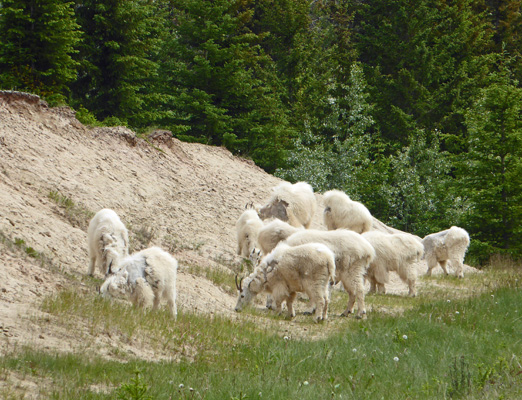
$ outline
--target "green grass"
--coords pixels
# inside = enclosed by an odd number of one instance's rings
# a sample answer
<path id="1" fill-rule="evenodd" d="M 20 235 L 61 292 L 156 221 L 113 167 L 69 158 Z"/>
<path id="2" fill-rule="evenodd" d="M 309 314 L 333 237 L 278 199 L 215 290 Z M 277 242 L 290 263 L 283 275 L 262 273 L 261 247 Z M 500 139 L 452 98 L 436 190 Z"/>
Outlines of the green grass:
<path id="1" fill-rule="evenodd" d="M 212 282 L 214 285 L 219 287 L 229 294 L 233 295 L 237 295 L 234 278 L 235 276 L 232 271 L 224 268 L 215 268 L 211 269 L 196 265 L 184 263 L 182 267 L 182 271 L 198 276 L 203 277 Z"/>
<path id="2" fill-rule="evenodd" d="M 62 399 L 100 399 L 137 398 L 168 399 L 508 399 L 522 398 L 522 293 L 518 270 L 490 270 L 462 280 L 449 279 L 450 289 L 446 294 L 437 284 L 434 289 L 428 284 L 446 282 L 444 276 L 427 279 L 428 286 L 415 299 L 398 296 L 367 296 L 368 303 L 403 309 L 399 314 L 371 312 L 366 320 L 336 317 L 345 306 L 346 296 L 343 292 L 335 293 L 331 322 L 314 325 L 309 317 L 287 322 L 276 316 L 264 317 L 258 311 L 246 310 L 237 320 L 180 312 L 177 322 L 172 320 L 166 310 L 143 312 L 123 303 L 106 301 L 93 294 L 63 291 L 43 301 L 42 310 L 50 314 L 54 323 L 74 331 L 82 320 L 88 328 L 83 333 L 86 341 L 104 335 L 119 339 L 121 343 L 142 343 L 159 354 L 177 355 L 177 362 L 161 356 L 155 361 L 136 360 L 123 349 L 114 349 L 111 360 L 98 356 L 95 351 L 59 354 L 30 348 L 14 349 L 0 361 L 0 381 L 8 381 L 13 376 L 38 383 L 41 398 Z M 321 339 L 307 340 L 321 330 L 329 332 Z M 463 295 L 451 289 L 463 285 L 468 288 Z M 0 394 L 9 399 L 9 385 Z M 302 330 L 299 336 L 291 334 L 298 329 Z"/>

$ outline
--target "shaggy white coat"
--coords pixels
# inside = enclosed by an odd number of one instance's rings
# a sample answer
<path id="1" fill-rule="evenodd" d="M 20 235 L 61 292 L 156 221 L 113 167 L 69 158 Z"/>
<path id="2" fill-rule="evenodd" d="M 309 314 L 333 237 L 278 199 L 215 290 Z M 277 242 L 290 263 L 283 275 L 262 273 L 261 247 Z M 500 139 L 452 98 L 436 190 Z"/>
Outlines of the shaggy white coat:
<path id="1" fill-rule="evenodd" d="M 364 317 L 366 313 L 364 298 L 365 297 L 364 282 L 364 275 L 369 265 L 375 257 L 375 251 L 369 242 L 360 235 L 352 231 L 344 229 L 332 230 L 334 231 L 305 230 L 292 234 L 284 243 L 291 246 L 295 246 L 307 243 L 320 243 L 324 244 L 332 250 L 335 255 L 336 265 L 336 278 L 335 283 L 341 281 L 349 296 L 348 304 L 346 310 L 341 314 L 344 316 L 354 312 L 354 307 L 356 300 L 358 308 L 356 316 L 360 318 Z"/>
<path id="2" fill-rule="evenodd" d="M 89 223 L 87 235 L 88 237 L 88 249 L 89 265 L 88 274 L 92 276 L 97 265 L 103 275 L 109 274 L 109 267 L 115 260 L 104 250 L 109 246 L 116 250 L 118 256 L 123 257 L 128 256 L 128 233 L 127 229 L 120 219 L 116 212 L 110 209 L 102 209 L 96 213 Z"/>
<path id="3" fill-rule="evenodd" d="M 273 219 L 275 220 L 269 222 L 260 229 L 257 240 L 259 246 L 264 256 L 268 254 L 277 246 L 279 242 L 286 240 L 290 235 L 304 229 L 301 227 L 296 227 L 278 219 Z"/>
<path id="4" fill-rule="evenodd" d="M 409 295 L 416 296 L 416 287 L 417 273 L 414 263 L 418 261 L 422 258 L 424 252 L 424 248 L 421 242 L 412 235 L 406 233 L 402 234 L 388 234 L 377 231 L 364 232 L 363 237 L 374 247 L 376 254 L 375 259 L 371 262 L 366 274 L 366 278 L 370 281 L 370 292 L 378 292 L 385 293 L 385 286 L 389 281 L 389 271 L 395 271 L 403 281 L 408 285 L 409 291 Z"/>
<path id="5" fill-rule="evenodd" d="M 464 276 L 463 271 L 463 266 L 464 258 L 468 248 L 470 241 L 469 235 L 465 229 L 453 226 L 449 229 L 428 235 L 422 240 L 426 260 L 428 265 L 427 276 L 431 276 L 431 272 L 439 263 L 445 274 L 448 275 L 447 262 L 450 261 L 455 270 L 456 276 L 461 278 Z"/>
<path id="6" fill-rule="evenodd" d="M 247 209 L 241 214 L 236 223 L 236 231 L 238 247 L 237 248 L 237 254 L 245 258 L 249 257 L 252 251 L 257 245 L 259 231 L 263 226 L 263 222 L 259 217 L 257 213 L 254 209 Z"/>
<path id="7" fill-rule="evenodd" d="M 99 290 L 103 296 L 110 297 L 129 298 L 134 305 L 141 307 L 149 307 L 151 304 L 153 309 L 157 309 L 162 298 L 166 300 L 169 310 L 175 319 L 177 315 L 176 296 L 177 298 L 176 285 L 178 262 L 172 255 L 157 247 L 151 247 L 119 260 L 116 267 L 117 272 L 107 278 Z M 115 251 L 109 248 L 108 251 Z"/>
<path id="8" fill-rule="evenodd" d="M 350 199 L 350 197 L 343 192 L 338 190 L 332 190 L 325 193 L 323 199 L 325 207 L 323 215 L 324 222 L 328 230 L 333 230 L 341 228 L 352 230 L 360 234 L 371 230 L 373 218 L 371 214 L 367 208 L 361 203 Z"/>
<path id="9" fill-rule="evenodd" d="M 262 292 L 270 293 L 276 305 L 276 311 L 280 314 L 282 310 L 282 302 L 286 301 L 288 312 L 290 318 L 295 316 L 295 311 L 292 305 L 298 292 L 306 293 L 309 297 L 312 304 L 316 304 L 315 321 L 326 320 L 329 301 L 329 284 L 335 280 L 335 257 L 332 251 L 325 245 L 316 243 L 311 243 L 293 247 L 281 243 L 269 254 L 263 260 L 259 266 L 245 280 L 240 288 L 237 305 L 234 309 L 238 312 L 258 294 Z"/>
<path id="10" fill-rule="evenodd" d="M 276 218 L 286 222 L 295 227 L 303 226 L 308 229 L 316 210 L 317 204 L 312 187 L 307 182 L 298 182 L 294 184 L 284 182 L 273 188 L 272 195 L 266 204 L 258 210 L 259 215 L 262 220 L 272 218 Z"/>

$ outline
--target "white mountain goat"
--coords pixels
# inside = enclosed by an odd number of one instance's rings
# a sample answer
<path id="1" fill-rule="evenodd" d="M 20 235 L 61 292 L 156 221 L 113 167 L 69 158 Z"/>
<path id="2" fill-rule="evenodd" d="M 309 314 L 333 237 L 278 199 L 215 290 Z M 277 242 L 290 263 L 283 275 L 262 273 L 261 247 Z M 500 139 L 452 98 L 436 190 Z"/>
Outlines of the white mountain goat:
<path id="1" fill-rule="evenodd" d="M 292 234 L 305 228 L 301 227 L 296 227 L 278 219 L 274 219 L 262 227 L 259 232 L 257 240 L 259 248 L 261 249 L 255 248 L 251 251 L 249 258 L 255 268 L 261 261 L 262 257 L 270 253 L 279 243 L 287 238 Z M 266 305 L 267 309 L 274 309 L 272 296 L 268 295 Z"/>
<path id="2" fill-rule="evenodd" d="M 290 235 L 304 229 L 301 227 L 296 227 L 278 219 L 273 219 L 275 220 L 269 222 L 260 229 L 257 240 L 258 245 L 264 255 L 269 254 L 277 245 L 280 242 L 287 239 Z"/>
<path id="3" fill-rule="evenodd" d="M 307 228 L 310 226 L 317 207 L 317 203 L 315 197 L 312 187 L 306 182 L 299 182 L 292 184 L 287 182 L 283 182 L 274 188 L 272 195 L 266 204 L 258 210 L 259 215 L 262 220 L 272 218 L 276 218 L 286 222 L 295 227 L 303 226 Z"/>
<path id="4" fill-rule="evenodd" d="M 375 251 L 369 242 L 360 235 L 352 231 L 343 229 L 329 231 L 311 230 L 305 230 L 292 234 L 284 243 L 291 246 L 295 246 L 307 243 L 320 243 L 324 244 L 332 250 L 335 255 L 336 269 L 336 278 L 335 283 L 341 281 L 349 296 L 348 306 L 341 316 L 346 316 L 354 311 L 354 305 L 357 300 L 358 311 L 356 317 L 361 318 L 365 317 L 366 312 L 364 300 L 365 293 L 364 286 L 364 275 L 369 265 L 375 257 Z"/>
<path id="5" fill-rule="evenodd" d="M 293 303 L 298 292 L 306 293 L 309 297 L 311 302 L 316 305 L 315 320 L 319 321 L 327 319 L 327 312 L 329 301 L 329 285 L 335 278 L 335 257 L 332 251 L 323 244 L 313 243 L 292 247 L 282 243 L 266 256 L 258 267 L 245 280 L 235 281 L 239 292 L 238 300 L 235 309 L 238 312 L 258 294 L 264 291 L 271 294 L 275 302 L 278 314 L 282 313 L 282 302 L 286 300 L 289 318 L 295 317 Z"/>
<path id="6" fill-rule="evenodd" d="M 259 217 L 255 209 L 249 209 L 247 208 L 238 219 L 236 223 L 236 232 L 238 245 L 237 254 L 245 258 L 249 257 L 252 250 L 257 246 L 258 234 L 263 225 L 263 221 Z"/>
<path id="7" fill-rule="evenodd" d="M 370 292 L 378 292 L 385 293 L 385 286 L 389 281 L 389 271 L 395 271 L 408 286 L 409 290 L 409 295 L 416 296 L 416 288 L 417 272 L 413 262 L 419 261 L 422 257 L 424 252 L 424 248 L 420 240 L 411 235 L 406 233 L 400 234 L 389 234 L 376 231 L 372 231 L 361 234 L 374 247 L 376 254 L 375 259 L 371 262 L 366 274 L 366 278 L 370 281 Z"/>
<path id="8" fill-rule="evenodd" d="M 152 247 L 133 254 L 122 259 L 118 258 L 117 252 L 109 246 L 108 251 L 114 251 L 113 255 L 117 261 L 114 269 L 116 272 L 108 277 L 100 288 L 100 293 L 106 297 L 129 298 L 135 306 L 148 307 L 152 304 L 152 309 L 157 309 L 162 298 L 166 300 L 170 311 L 173 317 L 177 317 L 176 295 L 176 283 L 178 263 L 176 259 L 168 253 L 157 247 Z"/>
<path id="9" fill-rule="evenodd" d="M 464 229 L 454 226 L 449 229 L 428 235 L 422 241 L 424 248 L 424 253 L 428 265 L 427 276 L 431 276 L 431 271 L 439 263 L 446 275 L 448 275 L 447 264 L 448 260 L 455 269 L 456 276 L 460 278 L 464 277 L 463 270 L 463 264 L 465 255 L 470 242 L 469 234 Z"/>
<path id="10" fill-rule="evenodd" d="M 349 229 L 358 233 L 368 232 L 371 229 L 373 220 L 372 216 L 368 209 L 361 203 L 350 199 L 350 197 L 343 192 L 338 190 L 332 190 L 324 193 L 323 201 L 325 206 L 323 217 L 326 226 L 328 230 L 333 230 L 341 228 Z"/>
<path id="11" fill-rule="evenodd" d="M 96 213 L 89 223 L 88 230 L 88 247 L 89 265 L 88 274 L 93 276 L 96 265 L 105 276 L 109 271 L 109 266 L 114 262 L 113 257 L 104 250 L 110 245 L 120 257 L 128 256 L 128 246 L 129 242 L 127 229 L 118 216 L 112 209 L 102 209 Z"/>

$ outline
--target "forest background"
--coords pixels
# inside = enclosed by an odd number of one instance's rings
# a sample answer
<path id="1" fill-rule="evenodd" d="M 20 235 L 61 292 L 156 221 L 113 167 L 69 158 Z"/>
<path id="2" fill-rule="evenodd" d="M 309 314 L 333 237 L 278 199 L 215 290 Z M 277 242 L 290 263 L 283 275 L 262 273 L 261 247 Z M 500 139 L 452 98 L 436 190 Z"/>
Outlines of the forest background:
<path id="1" fill-rule="evenodd" d="M 40 95 L 52 105 L 68 105 L 76 110 L 82 123 L 128 126 L 145 135 L 153 129 L 166 129 L 179 139 L 226 147 L 235 154 L 250 158 L 266 171 L 293 182 L 305 179 L 319 192 L 337 188 L 365 204 L 374 216 L 393 227 L 422 236 L 457 225 L 469 230 L 472 240 L 467 263 L 484 266 L 494 254 L 519 259 L 522 255 L 522 30 L 521 1 L 467 1 L 385 0 L 373 2 L 349 0 L 89 0 L 81 1 L 39 0 L 0 0 L 0 89 L 27 91 Z"/>

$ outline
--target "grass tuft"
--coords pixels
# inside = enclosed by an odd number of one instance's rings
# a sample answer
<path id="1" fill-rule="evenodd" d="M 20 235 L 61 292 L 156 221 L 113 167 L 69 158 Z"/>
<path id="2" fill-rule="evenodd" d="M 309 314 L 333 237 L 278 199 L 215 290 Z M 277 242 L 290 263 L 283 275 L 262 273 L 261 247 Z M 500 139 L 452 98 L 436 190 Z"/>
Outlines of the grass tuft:
<path id="1" fill-rule="evenodd" d="M 84 206 L 76 204 L 73 200 L 57 191 L 50 191 L 48 196 L 52 201 L 58 205 L 63 212 L 65 219 L 73 226 L 86 231 L 88 227 L 89 222 L 95 214 Z"/>
<path id="2" fill-rule="evenodd" d="M 218 315 L 212 317 L 180 311 L 177 321 L 173 320 L 166 309 L 154 311 L 136 309 L 127 302 L 108 301 L 91 292 L 64 290 L 44 299 L 42 309 L 53 323 L 84 336 L 85 348 L 68 354 L 30 348 L 13 349 L 0 360 L 1 376 L 7 381 L 15 376 L 39 384 L 39 397 L 58 399 L 101 399 L 140 395 L 155 399 L 330 399 L 334 398 L 355 399 L 477 399 L 522 398 L 521 335 L 522 327 L 522 291 L 519 284 L 512 281 L 515 268 L 497 268 L 493 266 L 478 274 L 470 274 L 463 280 L 454 280 L 449 277 L 422 278 L 422 289 L 418 297 L 379 295 L 367 296 L 368 302 L 376 311 L 370 312 L 366 320 L 337 317 L 347 304 L 346 292 L 334 291 L 330 320 L 322 324 L 313 324 L 310 317 L 299 316 L 292 321 L 255 308 L 245 310 L 237 319 Z M 101 357 L 95 342 L 104 340 L 113 346 L 110 354 Z M 132 354 L 138 348 L 143 354 Z"/>

